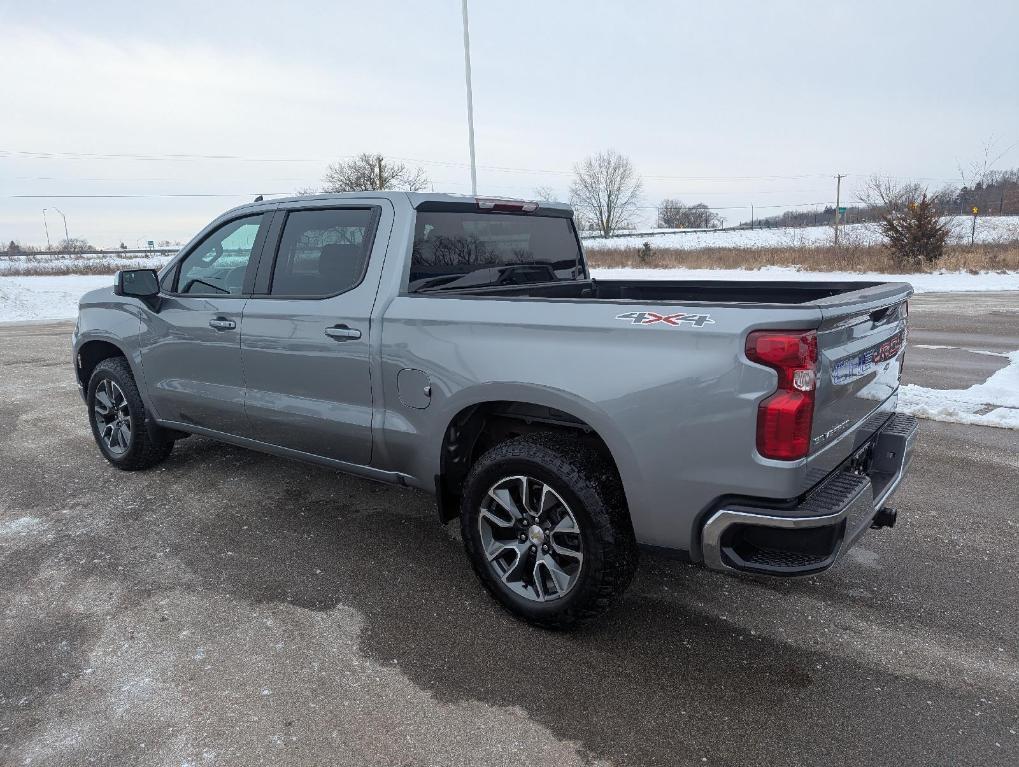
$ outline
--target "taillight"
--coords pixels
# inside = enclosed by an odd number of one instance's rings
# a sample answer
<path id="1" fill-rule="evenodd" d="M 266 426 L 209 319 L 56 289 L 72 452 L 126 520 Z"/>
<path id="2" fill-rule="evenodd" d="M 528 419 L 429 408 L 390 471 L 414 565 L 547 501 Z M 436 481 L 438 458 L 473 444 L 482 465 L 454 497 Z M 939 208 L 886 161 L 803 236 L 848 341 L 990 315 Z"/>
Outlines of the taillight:
<path id="1" fill-rule="evenodd" d="M 759 405 L 757 427 L 757 450 L 763 457 L 781 460 L 793 460 L 805 457 L 809 452 L 816 387 L 817 345 L 816 331 L 755 331 L 748 335 L 745 354 L 751 360 L 774 369 L 778 374 L 778 387 L 776 392 Z"/>

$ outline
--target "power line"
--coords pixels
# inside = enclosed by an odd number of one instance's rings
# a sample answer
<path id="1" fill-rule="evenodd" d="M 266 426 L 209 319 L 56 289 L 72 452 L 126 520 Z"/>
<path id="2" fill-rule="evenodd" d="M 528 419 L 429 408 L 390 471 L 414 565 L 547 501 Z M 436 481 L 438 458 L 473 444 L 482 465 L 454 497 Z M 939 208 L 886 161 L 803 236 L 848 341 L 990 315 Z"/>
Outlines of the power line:
<path id="1" fill-rule="evenodd" d="M 306 163 L 327 164 L 332 161 L 353 159 L 356 155 L 344 155 L 327 158 L 291 157 L 254 157 L 230 154 L 152 153 L 99 153 L 77 152 L 46 152 L 0 149 L 0 158 L 20 159 L 67 160 L 116 160 L 181 162 L 188 161 L 231 161 L 255 163 Z M 721 182 L 731 182 L 828 178 L 828 173 L 806 173 L 800 174 L 723 175 L 681 175 L 641 174 L 645 180 L 669 181 L 674 180 Z M 496 172 L 574 176 L 574 171 L 570 169 L 527 168 L 493 165 L 478 165 L 479 169 Z M 445 167 L 470 168 L 469 163 L 400 156 L 391 156 L 393 160 Z M 845 176 L 869 177 L 876 175 L 882 178 L 907 180 L 950 181 L 959 180 L 931 177 L 901 177 L 876 174 L 854 173 Z"/>
<path id="2" fill-rule="evenodd" d="M 286 197 L 299 196 L 288 192 L 250 192 L 246 193 L 177 193 L 155 194 L 22 194 L 6 195 L 6 199 L 118 199 L 203 198 L 253 198 L 260 194 L 266 197 Z M 820 201 L 761 205 L 709 206 L 699 207 L 698 210 L 720 211 L 733 210 L 748 210 L 752 207 L 762 210 L 770 209 L 833 205 L 832 201 Z M 649 205 L 647 206 L 634 206 L 641 210 L 659 210 L 662 205 Z M 855 205 L 848 207 L 860 207 Z"/>
<path id="3" fill-rule="evenodd" d="M 240 198 L 251 197 L 252 199 L 260 194 L 264 196 L 292 196 L 291 192 L 267 192 L 253 193 L 177 193 L 155 194 L 23 194 L 5 195 L 9 199 L 130 199 L 153 198 Z"/>

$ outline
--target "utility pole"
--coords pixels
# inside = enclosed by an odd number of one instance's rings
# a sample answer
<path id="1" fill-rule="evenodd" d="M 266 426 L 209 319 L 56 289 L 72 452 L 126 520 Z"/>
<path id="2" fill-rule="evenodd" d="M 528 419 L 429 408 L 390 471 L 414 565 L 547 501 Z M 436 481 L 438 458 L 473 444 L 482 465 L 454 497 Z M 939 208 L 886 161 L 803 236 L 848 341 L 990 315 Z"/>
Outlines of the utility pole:
<path id="1" fill-rule="evenodd" d="M 754 228 L 754 207 L 752 203 L 750 207 L 751 211 L 751 225 L 750 227 L 752 231 Z"/>
<path id="2" fill-rule="evenodd" d="M 834 219 L 834 246 L 838 248 L 839 230 L 840 206 L 840 195 L 841 179 L 847 174 L 837 174 L 836 177 L 837 182 L 835 214 Z"/>
<path id="3" fill-rule="evenodd" d="M 46 235 L 47 250 L 51 250 L 51 244 L 48 229 L 48 225 L 46 217 L 46 207 L 42 210 L 44 221 L 44 227 Z"/>
<path id="4" fill-rule="evenodd" d="M 385 186 L 383 176 L 383 158 L 381 154 L 376 156 L 377 163 L 378 183 L 378 188 L 381 192 L 381 190 L 385 190 Z"/>
<path id="5" fill-rule="evenodd" d="M 477 196 L 477 181 L 475 147 L 472 93 L 470 48 L 469 37 L 468 6 L 468 0 L 462 0 L 463 33 L 464 39 L 465 67 L 467 98 L 467 108 L 471 173 L 471 181 L 472 195 Z"/>

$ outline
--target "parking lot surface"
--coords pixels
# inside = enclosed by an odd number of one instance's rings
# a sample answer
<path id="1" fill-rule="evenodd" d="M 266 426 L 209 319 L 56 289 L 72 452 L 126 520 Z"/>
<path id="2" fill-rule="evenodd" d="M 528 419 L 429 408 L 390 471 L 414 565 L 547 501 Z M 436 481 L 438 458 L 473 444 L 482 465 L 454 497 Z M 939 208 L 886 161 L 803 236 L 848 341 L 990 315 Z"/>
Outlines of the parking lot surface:
<path id="1" fill-rule="evenodd" d="M 474 578 L 454 531 L 438 526 L 428 496 L 197 439 L 182 440 L 161 468 L 133 474 L 117 472 L 101 458 L 91 439 L 68 359 L 69 324 L 0 326 L 0 765 L 199 765 L 212 764 L 489 765 L 551 764 L 678 765 L 728 764 L 1013 765 L 1019 762 L 1019 511 L 1019 431 L 924 421 L 910 477 L 894 499 L 900 518 L 895 530 L 871 531 L 840 565 L 822 576 L 794 581 L 736 578 L 648 554 L 620 607 L 596 625 L 568 634 L 542 632 L 513 620 L 492 602 Z M 958 295 L 913 299 L 908 381 L 942 389 L 978 384 L 1005 362 L 966 350 L 1019 350 L 1019 295 L 967 297 Z"/>

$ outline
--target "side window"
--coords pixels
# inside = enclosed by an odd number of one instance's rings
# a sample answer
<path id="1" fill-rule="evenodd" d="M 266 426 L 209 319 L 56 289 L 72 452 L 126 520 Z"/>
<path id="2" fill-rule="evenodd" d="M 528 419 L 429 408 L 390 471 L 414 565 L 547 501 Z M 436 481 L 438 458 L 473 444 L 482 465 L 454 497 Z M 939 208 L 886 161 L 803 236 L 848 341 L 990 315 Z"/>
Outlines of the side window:
<path id="1" fill-rule="evenodd" d="M 373 210 L 369 209 L 324 209 L 292 212 L 288 215 L 281 237 L 270 288 L 270 295 L 301 297 L 325 297 L 347 291 L 359 284 L 364 275 L 372 239 Z"/>
<path id="2" fill-rule="evenodd" d="M 260 214 L 229 222 L 207 236 L 179 265 L 176 285 L 178 293 L 192 295 L 241 295 L 246 271 L 254 250 L 264 215 Z"/>

